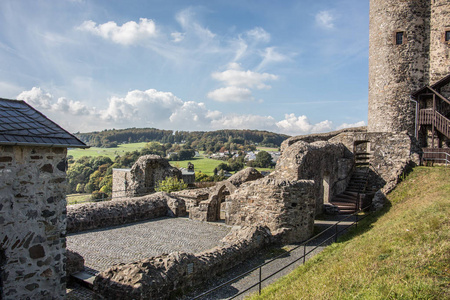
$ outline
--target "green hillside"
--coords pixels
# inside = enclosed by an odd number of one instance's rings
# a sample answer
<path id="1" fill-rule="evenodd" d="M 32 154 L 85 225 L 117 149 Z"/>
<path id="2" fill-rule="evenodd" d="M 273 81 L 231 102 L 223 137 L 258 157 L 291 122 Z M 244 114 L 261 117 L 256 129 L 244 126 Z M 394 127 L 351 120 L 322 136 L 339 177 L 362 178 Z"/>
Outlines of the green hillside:
<path id="1" fill-rule="evenodd" d="M 392 206 L 364 220 L 351 235 L 327 248 L 321 253 L 276 283 L 264 289 L 261 296 L 255 296 L 250 299 L 450 299 L 450 168 L 438 167 L 431 168 L 417 167 L 389 196 Z"/>

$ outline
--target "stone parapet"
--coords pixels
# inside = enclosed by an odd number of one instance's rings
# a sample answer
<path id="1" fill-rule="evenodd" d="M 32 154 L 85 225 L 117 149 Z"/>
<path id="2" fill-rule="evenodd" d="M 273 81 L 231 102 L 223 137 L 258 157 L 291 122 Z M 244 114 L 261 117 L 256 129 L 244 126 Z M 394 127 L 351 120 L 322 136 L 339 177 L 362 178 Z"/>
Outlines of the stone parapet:
<path id="1" fill-rule="evenodd" d="M 159 192 L 147 196 L 130 198 L 119 200 L 114 200 L 102 202 L 76 204 L 67 207 L 67 232 L 72 233 L 92 229 L 118 225 L 140 221 L 166 216 L 184 216 L 186 212 L 184 201 L 176 196 L 163 192 Z"/>

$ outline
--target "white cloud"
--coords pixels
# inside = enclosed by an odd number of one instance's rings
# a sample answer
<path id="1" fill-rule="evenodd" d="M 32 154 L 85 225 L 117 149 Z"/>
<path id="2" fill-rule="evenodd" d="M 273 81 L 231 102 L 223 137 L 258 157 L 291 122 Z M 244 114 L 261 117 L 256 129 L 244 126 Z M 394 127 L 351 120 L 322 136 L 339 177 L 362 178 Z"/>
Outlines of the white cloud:
<path id="1" fill-rule="evenodd" d="M 364 121 L 358 121 L 360 122 L 352 123 L 353 124 L 344 123 L 337 127 L 336 130 L 338 130 L 346 128 L 359 127 L 364 126 L 366 125 Z"/>
<path id="2" fill-rule="evenodd" d="M 251 101 L 255 99 L 252 97 L 252 93 L 249 89 L 235 86 L 227 86 L 229 87 L 220 88 L 210 92 L 207 95 L 207 97 L 213 100 L 221 102 L 238 102 Z"/>
<path id="3" fill-rule="evenodd" d="M 334 28 L 334 24 L 335 18 L 333 14 L 329 11 L 320 11 L 320 12 L 316 14 L 315 19 L 317 25 L 323 28 L 328 29 L 332 29 Z"/>
<path id="4" fill-rule="evenodd" d="M 175 42 L 181 42 L 185 37 L 185 33 L 178 32 L 175 32 L 171 33 L 172 40 Z"/>
<path id="5" fill-rule="evenodd" d="M 269 33 L 264 30 L 263 28 L 259 27 L 255 27 L 255 28 L 246 32 L 245 31 L 245 36 L 252 40 L 259 42 L 265 42 L 265 43 L 269 42 L 271 37 Z"/>
<path id="6" fill-rule="evenodd" d="M 116 43 L 124 45 L 129 45 L 134 44 L 142 40 L 152 37 L 156 36 L 156 27 L 154 21 L 144 18 L 140 18 L 139 23 L 132 21 L 125 23 L 121 26 L 118 26 L 114 21 L 110 21 L 106 23 L 97 25 L 96 23 L 91 20 L 83 22 L 83 24 L 77 29 L 89 32 L 96 35 L 100 36 L 105 39 L 111 40 Z"/>
<path id="7" fill-rule="evenodd" d="M 71 100 L 61 97 L 56 100 L 50 93 L 44 93 L 41 89 L 37 87 L 33 87 L 30 91 L 24 91 L 17 96 L 17 100 L 23 100 L 32 106 L 37 109 L 41 109 L 46 110 L 52 112 L 59 112 L 68 113 L 72 115 L 88 115 L 94 112 L 94 109 L 89 109 L 86 105 L 79 101 L 75 101 Z"/>
<path id="8" fill-rule="evenodd" d="M 279 132 L 292 135 L 298 135 L 314 133 L 330 131 L 332 130 L 332 122 L 328 120 L 323 121 L 312 125 L 308 118 L 304 115 L 297 117 L 293 113 L 285 115 L 285 119 L 276 123 L 276 125 L 278 128 Z"/>
<path id="9" fill-rule="evenodd" d="M 217 129 L 256 129 L 275 130 L 275 122 L 276 122 L 274 118 L 270 116 L 246 115 L 228 115 L 211 121 L 212 128 Z"/>
<path id="10" fill-rule="evenodd" d="M 48 93 L 43 92 L 40 88 L 37 87 L 33 87 L 32 89 L 28 91 L 24 91 L 17 96 L 18 101 L 19 100 L 23 100 L 32 106 L 37 109 L 50 109 L 54 100 L 52 95 Z"/>
<path id="11" fill-rule="evenodd" d="M 112 97 L 104 110 L 98 110 L 79 102 L 62 97 L 56 100 L 51 94 L 45 92 L 39 88 L 35 87 L 30 90 L 22 92 L 17 98 L 25 101 L 43 113 L 49 113 L 52 120 L 63 126 L 72 132 L 83 131 L 101 130 L 107 128 L 147 127 L 151 126 L 162 129 L 185 130 L 247 129 L 267 130 L 292 135 L 296 135 L 332 131 L 332 122 L 327 120 L 314 124 L 312 124 L 305 115 L 297 117 L 293 114 L 286 114 L 284 120 L 278 121 L 271 116 L 227 114 L 217 111 L 208 110 L 205 104 L 193 101 L 184 101 L 169 92 L 163 92 L 152 89 L 144 91 L 136 90 L 129 92 L 123 97 Z M 344 124 L 340 126 L 359 126 L 365 123 L 358 122 L 354 124 Z"/>
<path id="12" fill-rule="evenodd" d="M 266 81 L 277 80 L 278 76 L 272 74 L 266 73 L 262 73 L 254 72 L 249 70 L 245 71 L 237 69 L 238 64 L 233 64 L 233 68 L 227 70 L 223 72 L 216 72 L 212 73 L 211 77 L 230 86 L 242 87 L 262 89 L 267 89 L 271 87 L 265 83 Z"/>
<path id="13" fill-rule="evenodd" d="M 213 39 L 216 35 L 206 28 L 201 25 L 195 21 L 194 16 L 195 14 L 192 8 L 187 9 L 183 10 L 176 15 L 176 19 L 180 25 L 188 34 L 192 34 L 198 37 L 203 40 L 209 40 Z"/>
<path id="14" fill-rule="evenodd" d="M 280 53 L 275 50 L 275 47 L 268 47 L 261 52 L 261 56 L 264 58 L 257 68 L 257 70 L 261 70 L 263 68 L 267 65 L 273 63 L 283 62 L 284 61 L 289 60 L 289 57 Z"/>

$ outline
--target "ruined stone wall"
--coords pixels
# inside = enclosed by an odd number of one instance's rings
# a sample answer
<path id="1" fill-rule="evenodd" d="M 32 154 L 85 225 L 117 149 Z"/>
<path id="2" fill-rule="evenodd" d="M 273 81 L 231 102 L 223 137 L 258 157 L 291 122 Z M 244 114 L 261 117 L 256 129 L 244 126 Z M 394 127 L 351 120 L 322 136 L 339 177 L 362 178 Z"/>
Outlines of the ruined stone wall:
<path id="1" fill-rule="evenodd" d="M 127 191 L 128 187 L 131 182 L 131 175 L 130 170 L 132 169 L 113 169 L 112 176 L 113 176 L 112 193 L 112 198 L 115 199 L 123 198 L 127 197 Z"/>
<path id="2" fill-rule="evenodd" d="M 90 229 L 119 225 L 161 217 L 168 216 L 182 216 L 186 215 L 186 209 L 184 201 L 173 195 L 164 192 L 160 192 L 146 196 L 92 203 L 87 203 L 71 205 L 67 207 L 67 232 L 72 233 Z"/>
<path id="3" fill-rule="evenodd" d="M 294 136 L 283 141 L 280 148 L 282 152 L 290 146 L 299 141 L 308 142 L 306 143 L 311 143 L 319 141 L 327 141 L 332 138 L 342 133 L 347 132 L 367 132 L 367 126 L 361 126 L 363 127 L 359 127 L 347 128 L 335 131 L 323 133 L 310 134 L 306 135 Z"/>
<path id="4" fill-rule="evenodd" d="M 369 161 L 373 172 L 370 180 L 373 190 L 379 190 L 377 197 L 382 197 L 392 190 L 398 182 L 401 175 L 410 167 L 419 164 L 420 160 L 420 150 L 418 146 L 417 141 L 405 132 L 397 133 L 344 133 L 331 139 L 330 142 L 338 142 L 344 144 L 350 150 L 354 152 L 355 144 L 362 142 L 368 142 L 367 150 L 370 154 Z M 375 198 L 375 202 L 384 200 Z M 382 205 L 382 203 L 375 203 L 375 205 Z"/>
<path id="5" fill-rule="evenodd" d="M 65 297 L 65 283 L 66 279 L 65 264 L 65 221 L 66 213 L 65 186 L 67 165 L 65 148 L 0 146 L 0 250 L 4 253 L 5 257 L 1 272 L 3 289 L 2 299 L 61 299 Z"/>
<path id="6" fill-rule="evenodd" d="M 94 282 L 94 291 L 99 295 L 98 299 L 173 299 L 184 291 L 203 284 L 209 279 L 237 265 L 255 254 L 258 250 L 271 243 L 270 235 L 265 227 L 249 227 L 231 231 L 223 240 L 224 244 L 198 254 L 180 253 L 179 252 L 161 255 L 129 264 L 116 265 L 98 275 Z"/>
<path id="7" fill-rule="evenodd" d="M 417 90 L 429 84 L 430 10 L 431 1 L 405 0 L 370 0 L 370 9 L 369 86 L 368 130 L 372 132 L 400 132 L 406 130 L 410 133 L 414 134 L 414 104 L 409 100 L 411 94 Z M 403 32 L 403 43 L 397 46 L 395 37 L 397 32 Z"/>
<path id="8" fill-rule="evenodd" d="M 279 239 L 282 243 L 297 242 L 305 240 L 311 236 L 313 232 L 316 199 L 315 198 L 315 183 L 311 180 L 301 180 L 291 181 L 272 178 L 263 178 L 243 185 L 235 193 L 231 194 L 227 209 L 226 222 L 228 225 L 251 226 L 264 226 L 269 228 L 272 236 Z"/>
<path id="9" fill-rule="evenodd" d="M 122 186 L 125 187 L 126 193 L 125 191 L 126 196 L 131 197 L 140 196 L 154 192 L 158 182 L 163 180 L 167 177 L 176 177 L 181 180 L 182 176 L 181 171 L 169 164 L 168 160 L 156 155 L 148 155 L 144 156 L 141 156 L 132 167 L 129 172 L 129 180 L 127 179 L 126 186 L 124 180 L 117 179 L 119 186 L 115 188 L 113 184 L 113 190 L 117 191 L 116 194 L 121 190 Z M 125 178 L 128 178 L 128 174 L 125 174 Z"/>
<path id="10" fill-rule="evenodd" d="M 307 143 L 302 141 L 298 141 L 283 151 L 274 171 L 268 176 L 292 181 L 301 180 L 313 180 L 315 184 L 315 188 L 316 214 L 320 214 L 323 208 L 324 200 L 329 199 L 338 194 L 344 191 L 350 179 L 354 164 L 354 159 L 352 154 L 343 144 L 320 141 L 321 142 Z M 324 195 L 324 184 L 328 185 L 328 195 Z"/>

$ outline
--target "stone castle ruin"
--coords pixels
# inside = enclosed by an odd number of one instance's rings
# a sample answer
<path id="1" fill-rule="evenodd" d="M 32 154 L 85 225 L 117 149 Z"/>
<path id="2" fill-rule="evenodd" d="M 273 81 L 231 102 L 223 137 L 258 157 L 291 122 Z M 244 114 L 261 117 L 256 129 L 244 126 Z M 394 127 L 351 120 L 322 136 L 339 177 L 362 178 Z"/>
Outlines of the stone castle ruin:
<path id="1" fill-rule="evenodd" d="M 2 233 L 3 241 L 0 248 L 2 296 L 32 297 L 43 295 L 63 299 L 64 275 L 64 245 L 66 232 L 74 232 L 106 226 L 117 225 L 166 216 L 176 217 L 187 216 L 194 220 L 213 222 L 220 220 L 234 227 L 216 248 L 196 254 L 176 252 L 153 257 L 127 264 L 116 265 L 98 274 L 94 282 L 94 290 L 100 299 L 157 299 L 168 298 L 202 283 L 206 279 L 230 268 L 249 257 L 256 251 L 270 244 L 299 242 L 312 236 L 315 216 L 324 211 L 334 213 L 351 213 L 372 204 L 376 209 L 383 206 L 386 194 L 394 188 L 402 174 L 409 168 L 446 150 L 450 155 L 450 3 L 446 0 L 421 1 L 413 0 L 392 1 L 386 0 L 370 0 L 369 94 L 368 126 L 327 133 L 293 137 L 283 142 L 281 149 L 282 153 L 273 172 L 264 178 L 256 169 L 248 168 L 213 187 L 169 193 L 154 193 L 155 183 L 169 176 L 181 177 L 182 173 L 159 156 L 143 156 L 128 170 L 113 170 L 113 201 L 81 204 L 68 207 L 66 216 L 61 199 L 65 168 L 61 164 L 65 157 L 65 149 L 0 146 L 0 170 L 11 170 L 27 184 L 20 190 L 14 180 L 1 187 L 9 196 L 0 203 L 0 223 L 11 233 Z"/>

